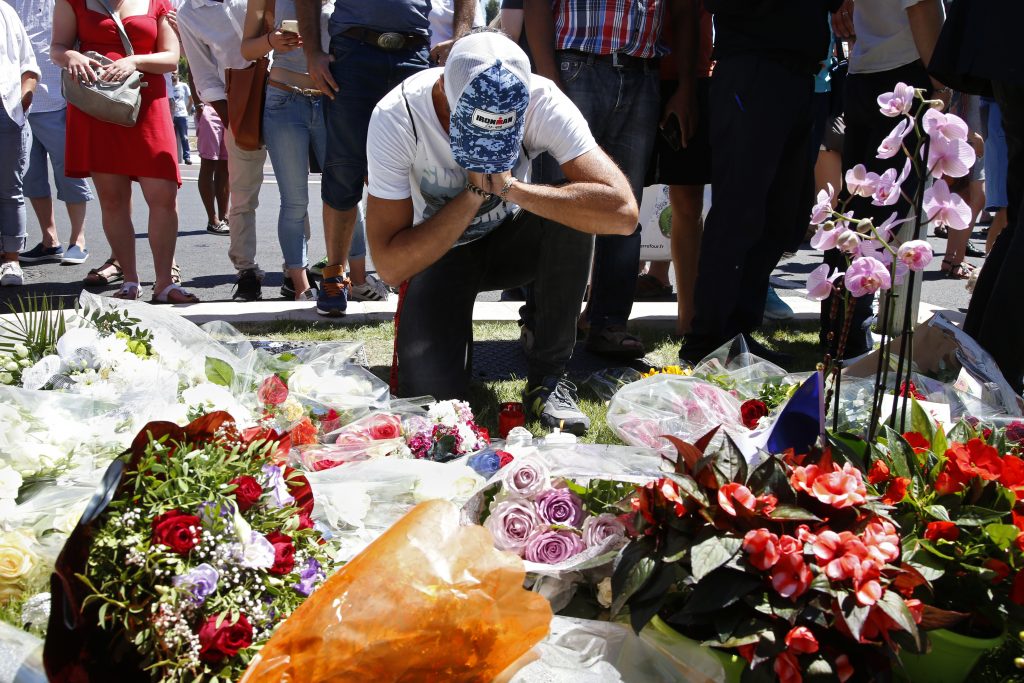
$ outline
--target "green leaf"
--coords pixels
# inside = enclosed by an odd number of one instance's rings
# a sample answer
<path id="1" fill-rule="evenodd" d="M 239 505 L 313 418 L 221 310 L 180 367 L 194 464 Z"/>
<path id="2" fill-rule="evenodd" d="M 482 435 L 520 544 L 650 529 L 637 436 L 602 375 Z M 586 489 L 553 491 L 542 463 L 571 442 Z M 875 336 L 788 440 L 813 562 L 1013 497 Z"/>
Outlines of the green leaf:
<path id="1" fill-rule="evenodd" d="M 234 371 L 228 363 L 220 359 L 207 356 L 205 364 L 205 372 L 208 380 L 214 384 L 226 387 L 230 387 L 234 378 Z"/>
<path id="2" fill-rule="evenodd" d="M 644 538 L 628 545 L 621 554 L 619 562 L 612 576 L 612 584 L 613 602 L 611 606 L 611 615 L 617 615 L 627 601 L 649 578 L 654 568 L 655 560 L 649 556 L 654 552 L 654 538 L 646 535 Z"/>
<path id="3" fill-rule="evenodd" d="M 948 442 L 945 434 L 941 428 L 937 428 L 934 433 L 931 443 L 931 450 L 937 457 L 943 457 L 948 449 Z"/>
<path id="4" fill-rule="evenodd" d="M 892 469 L 895 476 L 910 479 L 912 475 L 912 469 L 917 470 L 915 457 L 912 449 L 903 437 L 886 425 L 885 430 L 889 459 L 888 463 Z M 921 477 L 918 471 L 917 476 Z"/>
<path id="5" fill-rule="evenodd" d="M 950 431 L 948 435 L 948 439 L 954 442 L 965 443 L 975 436 L 975 433 L 972 427 L 964 420 L 960 420 Z"/>
<path id="6" fill-rule="evenodd" d="M 697 614 L 716 611 L 725 608 L 752 591 L 762 587 L 762 579 L 745 572 L 741 572 L 728 568 L 719 568 L 703 579 L 693 591 L 683 610 L 687 614 Z"/>
<path id="7" fill-rule="evenodd" d="M 933 441 L 936 430 L 936 426 L 933 420 L 915 398 L 911 398 L 911 430 L 924 436 L 930 443 Z"/>
<path id="8" fill-rule="evenodd" d="M 936 520 L 949 522 L 951 520 L 947 508 L 941 505 L 930 505 L 923 508 L 924 513 L 930 517 Z"/>
<path id="9" fill-rule="evenodd" d="M 693 478 L 684 474 L 677 474 L 673 472 L 665 472 L 664 476 L 676 483 L 679 487 L 681 493 L 691 498 L 706 508 L 710 503 L 704 492 Z"/>
<path id="10" fill-rule="evenodd" d="M 661 609 L 669 590 L 679 577 L 678 565 L 669 565 L 662 563 L 657 563 L 649 578 L 641 588 L 635 592 L 629 601 L 630 621 L 635 632 L 639 633 Z"/>
<path id="11" fill-rule="evenodd" d="M 858 436 L 848 433 L 834 433 L 828 432 L 827 437 L 829 442 L 834 448 L 833 459 L 840 464 L 844 464 L 844 460 L 849 462 L 865 473 L 868 469 L 868 462 L 869 444 Z M 839 454 L 843 457 L 835 457 Z"/>
<path id="12" fill-rule="evenodd" d="M 978 506 L 965 506 L 961 508 L 957 518 L 957 524 L 961 526 L 984 526 L 991 523 L 996 523 L 1003 519 L 1009 511 L 1000 511 Z"/>
<path id="13" fill-rule="evenodd" d="M 988 536 L 997 546 L 1003 550 L 1008 550 L 1013 544 L 1019 535 L 1020 531 L 1016 526 L 1003 524 L 994 523 L 983 527 Z"/>
<path id="14" fill-rule="evenodd" d="M 876 604 L 899 626 L 905 631 L 913 636 L 919 647 L 921 643 L 921 635 L 912 615 L 901 597 L 894 590 L 887 590 Z"/>
<path id="15" fill-rule="evenodd" d="M 793 492 L 781 461 L 775 455 L 768 455 L 762 463 L 750 473 L 746 485 L 755 495 L 773 494 L 780 500 L 793 500 Z"/>
<path id="16" fill-rule="evenodd" d="M 696 544 L 692 547 L 690 560 L 692 576 L 699 582 L 706 576 L 726 563 L 739 552 L 742 543 L 742 539 L 729 536 L 718 536 L 716 530 L 711 530 L 712 535 Z"/>
<path id="17" fill-rule="evenodd" d="M 743 483 L 747 480 L 748 470 L 746 458 L 735 443 L 731 437 L 727 436 L 724 443 L 717 451 L 710 455 L 710 462 L 721 486 L 731 482 Z"/>
<path id="18" fill-rule="evenodd" d="M 871 610 L 871 608 L 860 605 L 856 598 L 853 594 L 848 594 L 846 598 L 842 601 L 842 610 L 844 619 L 855 641 L 859 641 L 863 630 Z"/>
<path id="19" fill-rule="evenodd" d="M 782 520 L 807 521 L 822 521 L 818 517 L 803 508 L 793 505 L 779 505 L 770 513 L 770 518 Z"/>

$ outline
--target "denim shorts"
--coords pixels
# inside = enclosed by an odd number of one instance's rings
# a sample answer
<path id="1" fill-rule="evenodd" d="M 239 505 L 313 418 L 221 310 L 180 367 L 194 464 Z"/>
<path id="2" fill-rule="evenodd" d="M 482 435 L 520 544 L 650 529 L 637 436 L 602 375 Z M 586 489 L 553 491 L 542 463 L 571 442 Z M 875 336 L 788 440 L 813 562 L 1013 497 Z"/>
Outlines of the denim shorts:
<path id="1" fill-rule="evenodd" d="M 93 195 L 85 178 L 67 178 L 64 172 L 66 109 L 61 109 L 56 111 L 31 113 L 27 116 L 33 135 L 33 141 L 29 157 L 29 166 L 24 178 L 24 196 L 31 199 L 49 198 L 51 194 L 47 161 L 49 157 L 57 190 L 57 199 L 68 204 L 84 203 L 93 200 Z"/>
<path id="2" fill-rule="evenodd" d="M 336 210 L 350 210 L 360 202 L 367 170 L 366 145 L 368 128 L 371 115 L 376 105 L 384 96 L 408 77 L 429 67 L 428 49 L 387 51 L 351 38 L 339 35 L 332 37 L 330 51 L 334 59 L 330 67 L 331 74 L 340 89 L 334 99 L 326 101 L 327 148 L 322 185 L 322 198 L 325 203 Z"/>

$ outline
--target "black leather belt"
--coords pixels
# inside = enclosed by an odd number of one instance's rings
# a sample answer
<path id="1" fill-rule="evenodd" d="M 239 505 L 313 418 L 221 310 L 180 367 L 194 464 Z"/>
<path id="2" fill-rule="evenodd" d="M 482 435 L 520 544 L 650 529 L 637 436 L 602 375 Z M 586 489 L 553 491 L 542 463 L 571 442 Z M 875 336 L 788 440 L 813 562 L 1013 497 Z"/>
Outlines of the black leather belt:
<path id="1" fill-rule="evenodd" d="M 418 34 L 406 34 L 395 32 L 380 32 L 362 27 L 351 27 L 342 33 L 342 35 L 380 48 L 387 51 L 410 50 L 416 50 L 429 45 L 429 37 Z"/>
<path id="2" fill-rule="evenodd" d="M 601 55 L 578 50 L 567 49 L 560 50 L 559 54 L 587 61 L 588 64 L 599 63 L 609 64 L 616 68 L 642 69 L 647 70 L 659 68 L 659 58 L 644 58 L 632 56 L 621 53 L 614 53 Z"/>

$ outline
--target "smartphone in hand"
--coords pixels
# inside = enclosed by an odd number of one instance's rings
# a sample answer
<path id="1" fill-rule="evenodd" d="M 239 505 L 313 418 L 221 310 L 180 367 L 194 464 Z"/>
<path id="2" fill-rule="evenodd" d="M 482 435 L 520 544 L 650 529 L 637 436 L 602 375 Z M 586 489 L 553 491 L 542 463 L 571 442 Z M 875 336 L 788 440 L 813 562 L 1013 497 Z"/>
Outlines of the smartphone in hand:
<path id="1" fill-rule="evenodd" d="M 279 30 L 283 32 L 288 32 L 298 34 L 299 31 L 298 26 L 298 20 L 282 20 Z"/>
<path id="2" fill-rule="evenodd" d="M 665 141 L 673 151 L 679 151 L 682 147 L 682 138 L 680 122 L 677 116 L 673 112 L 669 117 L 664 126 L 659 128 L 659 131 Z"/>

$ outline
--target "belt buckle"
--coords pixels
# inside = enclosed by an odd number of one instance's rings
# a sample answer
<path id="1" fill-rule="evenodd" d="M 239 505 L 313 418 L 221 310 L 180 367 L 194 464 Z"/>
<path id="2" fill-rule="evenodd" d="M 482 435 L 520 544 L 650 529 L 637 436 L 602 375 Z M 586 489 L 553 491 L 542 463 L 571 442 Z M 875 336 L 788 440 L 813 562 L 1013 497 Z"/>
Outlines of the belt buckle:
<path id="1" fill-rule="evenodd" d="M 385 50 L 392 51 L 400 49 L 403 47 L 406 41 L 406 37 L 400 33 L 390 32 L 381 33 L 377 40 L 377 46 Z"/>
<path id="2" fill-rule="evenodd" d="M 620 61 L 620 57 L 621 53 L 617 52 L 611 52 L 612 60 L 612 64 L 613 68 L 618 68 L 620 69 L 625 67 L 625 64 Z"/>

